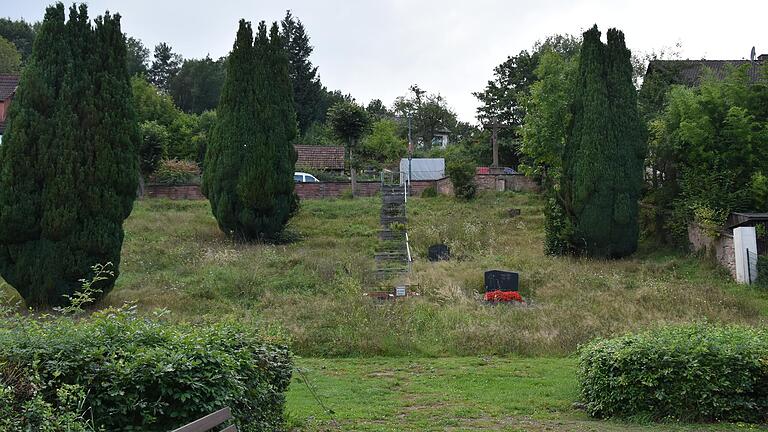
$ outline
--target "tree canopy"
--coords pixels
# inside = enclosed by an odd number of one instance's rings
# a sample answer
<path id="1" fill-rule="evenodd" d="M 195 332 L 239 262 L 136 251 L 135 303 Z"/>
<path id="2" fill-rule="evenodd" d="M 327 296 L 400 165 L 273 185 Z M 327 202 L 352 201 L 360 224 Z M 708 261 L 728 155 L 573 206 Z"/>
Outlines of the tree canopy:
<path id="1" fill-rule="evenodd" d="M 127 57 L 126 55 L 128 72 L 130 76 L 139 75 L 145 75 L 148 73 L 149 49 L 144 46 L 141 40 L 131 37 L 127 37 L 126 39 L 127 53 Z"/>
<path id="2" fill-rule="evenodd" d="M 154 47 L 154 59 L 148 71 L 148 77 L 150 82 L 163 92 L 168 93 L 170 89 L 170 85 L 172 80 L 180 70 L 183 60 L 181 55 L 173 52 L 171 47 L 167 43 L 163 42 Z"/>
<path id="3" fill-rule="evenodd" d="M 23 20 L 12 20 L 8 18 L 0 18 L 0 36 L 12 42 L 21 55 L 22 62 L 26 62 L 32 53 L 33 45 L 36 35 L 36 26 Z"/>
<path id="4" fill-rule="evenodd" d="M 208 56 L 203 59 L 186 59 L 177 74 L 170 80 L 169 93 L 178 107 L 185 112 L 200 114 L 205 111 L 215 109 L 218 105 L 226 71 L 224 58 L 214 61 Z"/>
<path id="5" fill-rule="evenodd" d="M 301 21 L 293 16 L 289 9 L 281 23 L 281 36 L 285 46 L 285 51 L 289 64 L 289 72 L 292 82 L 296 115 L 300 134 L 304 135 L 313 123 L 321 122 L 325 113 L 322 108 L 323 88 L 317 73 L 317 67 L 313 65 L 309 58 L 313 50 L 309 37 Z"/>
<path id="6" fill-rule="evenodd" d="M 0 74 L 18 74 L 21 69 L 21 55 L 16 48 L 14 44 L 1 36 L 0 37 Z"/>
<path id="7" fill-rule="evenodd" d="M 393 110 L 396 115 L 403 118 L 410 116 L 412 121 L 413 138 L 416 144 L 426 150 L 431 148 L 434 135 L 439 129 L 444 128 L 451 130 L 457 123 L 456 113 L 448 105 L 446 100 L 439 94 L 429 93 L 416 85 L 409 87 L 410 95 L 398 97 L 395 101 Z"/>

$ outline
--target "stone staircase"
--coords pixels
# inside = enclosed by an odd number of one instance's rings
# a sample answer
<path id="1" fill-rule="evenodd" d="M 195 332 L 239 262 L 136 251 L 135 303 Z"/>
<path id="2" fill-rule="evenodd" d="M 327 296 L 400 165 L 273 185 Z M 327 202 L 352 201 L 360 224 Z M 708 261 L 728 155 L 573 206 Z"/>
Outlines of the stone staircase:
<path id="1" fill-rule="evenodd" d="M 397 275 L 408 273 L 410 269 L 409 249 L 407 237 L 406 192 L 404 186 L 396 185 L 383 185 L 381 190 L 382 200 L 380 219 L 381 229 L 379 233 L 379 241 L 375 252 L 376 274 L 380 280 L 389 279 Z"/>

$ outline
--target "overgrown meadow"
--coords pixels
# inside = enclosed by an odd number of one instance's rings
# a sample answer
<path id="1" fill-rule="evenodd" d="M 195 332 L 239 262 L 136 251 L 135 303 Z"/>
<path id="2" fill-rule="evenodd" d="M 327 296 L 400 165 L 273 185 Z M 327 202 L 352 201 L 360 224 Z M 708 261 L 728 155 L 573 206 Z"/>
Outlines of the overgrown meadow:
<path id="1" fill-rule="evenodd" d="M 764 325 L 768 320 L 768 293 L 732 283 L 725 272 L 701 259 L 674 251 L 644 250 L 632 258 L 619 261 L 602 261 L 544 256 L 542 199 L 532 194 L 486 194 L 471 203 L 447 198 L 414 198 L 409 200 L 409 231 L 416 257 L 411 283 L 421 296 L 395 302 L 377 303 L 362 295 L 381 286 L 373 276 L 380 199 L 374 197 L 352 200 L 306 200 L 288 228 L 294 241 L 285 245 L 235 244 L 220 232 L 206 202 L 151 200 L 138 201 L 127 223 L 119 283 L 99 306 L 136 302 L 143 311 L 166 307 L 175 320 L 212 321 L 231 316 L 290 338 L 293 351 L 302 356 L 437 356 L 485 354 L 568 355 L 595 336 L 608 336 L 667 323 L 701 321 Z M 530 306 L 488 306 L 481 301 L 484 269 L 506 269 L 520 272 L 521 290 Z M 453 260 L 432 264 L 425 259 L 428 246 L 441 241 L 451 246 Z M 521 208 L 522 216 L 508 217 L 509 208 Z"/>

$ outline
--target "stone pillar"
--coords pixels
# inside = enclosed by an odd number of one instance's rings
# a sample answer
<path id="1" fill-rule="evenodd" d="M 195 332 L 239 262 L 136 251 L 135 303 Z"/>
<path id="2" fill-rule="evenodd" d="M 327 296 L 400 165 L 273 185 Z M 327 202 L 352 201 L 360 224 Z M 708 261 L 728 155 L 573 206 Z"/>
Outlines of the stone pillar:
<path id="1" fill-rule="evenodd" d="M 756 265 L 757 250 L 756 235 L 756 231 L 754 227 L 740 227 L 733 230 L 736 277 L 737 282 L 750 284 L 756 281 L 757 276 Z"/>

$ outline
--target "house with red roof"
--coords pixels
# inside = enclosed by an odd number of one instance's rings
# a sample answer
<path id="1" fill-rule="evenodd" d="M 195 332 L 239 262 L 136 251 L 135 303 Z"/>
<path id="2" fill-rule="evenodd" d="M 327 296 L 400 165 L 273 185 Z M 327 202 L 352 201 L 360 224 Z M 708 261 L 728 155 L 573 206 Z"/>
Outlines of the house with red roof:
<path id="1" fill-rule="evenodd" d="M 20 77 L 17 75 L 6 75 L 0 74 L 0 144 L 2 141 L 2 136 L 4 132 L 8 110 L 9 106 L 17 88 Z"/>

